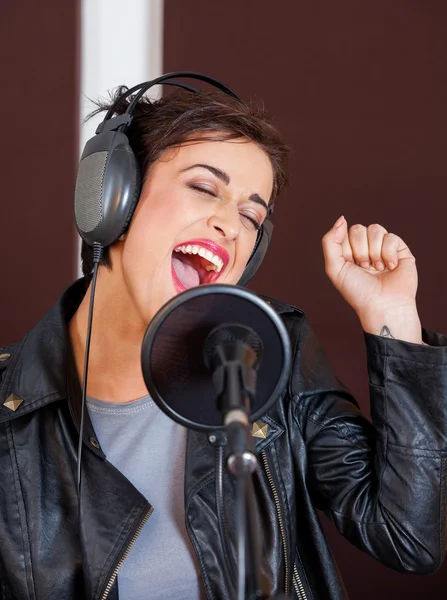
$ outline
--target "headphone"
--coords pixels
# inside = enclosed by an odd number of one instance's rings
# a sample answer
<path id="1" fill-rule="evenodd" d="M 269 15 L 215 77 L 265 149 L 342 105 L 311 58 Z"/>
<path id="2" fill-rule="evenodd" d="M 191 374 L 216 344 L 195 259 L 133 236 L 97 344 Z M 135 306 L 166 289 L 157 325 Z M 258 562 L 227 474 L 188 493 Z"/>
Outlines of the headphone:
<path id="1" fill-rule="evenodd" d="M 199 93 L 199 90 L 181 82 L 175 81 L 177 77 L 203 81 L 244 103 L 242 99 L 228 87 L 215 79 L 195 72 L 172 72 L 147 82 L 141 83 L 126 91 L 115 101 L 96 130 L 96 135 L 87 141 L 80 161 L 75 188 L 74 208 L 76 227 L 81 237 L 89 246 L 98 245 L 105 247 L 110 246 L 126 231 L 138 202 L 142 183 L 138 162 L 125 133 L 133 121 L 133 112 L 141 97 L 152 87 L 159 84 L 176 86 L 193 93 Z M 267 218 L 259 229 L 254 248 L 238 285 L 246 286 L 260 267 L 268 248 L 273 230 L 273 223 Z M 126 110 L 122 115 L 114 116 L 117 108 L 126 98 L 131 98 Z"/>

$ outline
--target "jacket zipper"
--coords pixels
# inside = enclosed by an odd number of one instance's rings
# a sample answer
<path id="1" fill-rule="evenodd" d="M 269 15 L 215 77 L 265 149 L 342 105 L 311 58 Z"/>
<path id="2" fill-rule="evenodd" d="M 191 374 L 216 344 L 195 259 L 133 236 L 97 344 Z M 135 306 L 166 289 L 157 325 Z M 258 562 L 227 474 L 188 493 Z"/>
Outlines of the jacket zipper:
<path id="1" fill-rule="evenodd" d="M 154 509 L 155 508 L 151 507 L 144 517 L 126 549 L 120 560 L 115 568 L 109 581 L 101 598 L 101 600 L 106 600 L 109 594 L 115 580 L 118 574 L 118 572 L 128 555 L 130 551 L 144 527 L 146 523 L 151 515 Z"/>
<path id="2" fill-rule="evenodd" d="M 286 539 L 284 525 L 281 508 L 278 495 L 275 484 L 272 477 L 265 449 L 261 453 L 262 460 L 271 489 L 276 509 L 279 524 L 282 542 L 285 565 L 285 592 L 287 595 L 289 588 L 289 575 L 288 556 Z"/>
<path id="3" fill-rule="evenodd" d="M 307 600 L 307 597 L 303 586 L 296 565 L 294 565 L 293 576 L 293 586 L 298 600 Z"/>
<path id="4" fill-rule="evenodd" d="M 289 588 L 289 567 L 287 547 L 284 524 L 279 498 L 273 478 L 271 474 L 266 452 L 264 449 L 260 454 L 263 462 L 264 467 L 271 489 L 275 505 L 281 534 L 285 566 L 285 592 L 287 595 Z M 293 586 L 298 599 L 299 600 L 307 600 L 306 596 L 296 565 L 294 565 L 293 576 Z"/>

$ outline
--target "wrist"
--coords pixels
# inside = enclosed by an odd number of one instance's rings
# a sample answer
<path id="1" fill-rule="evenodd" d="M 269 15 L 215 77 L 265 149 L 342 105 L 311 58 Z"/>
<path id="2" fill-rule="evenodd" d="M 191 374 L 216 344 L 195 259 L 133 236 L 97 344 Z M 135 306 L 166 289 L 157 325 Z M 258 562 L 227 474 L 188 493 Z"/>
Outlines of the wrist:
<path id="1" fill-rule="evenodd" d="M 415 303 L 408 305 L 390 306 L 371 309 L 358 314 L 362 326 L 365 332 L 380 336 L 418 344 L 422 344 L 422 333 L 421 324 Z"/>

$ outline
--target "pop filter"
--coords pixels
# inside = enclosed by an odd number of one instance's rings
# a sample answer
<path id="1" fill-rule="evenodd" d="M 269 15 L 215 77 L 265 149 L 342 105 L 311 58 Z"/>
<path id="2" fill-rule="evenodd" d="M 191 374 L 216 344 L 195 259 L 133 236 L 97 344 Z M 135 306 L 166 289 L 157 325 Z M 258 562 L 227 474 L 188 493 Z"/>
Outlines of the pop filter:
<path id="1" fill-rule="evenodd" d="M 252 292 L 237 286 L 218 284 L 210 284 L 193 288 L 174 297 L 161 308 L 150 323 L 144 337 L 141 356 L 143 377 L 150 395 L 160 408 L 171 418 L 186 427 L 203 431 L 223 429 L 223 416 L 216 402 L 216 392 L 210 371 L 204 361 L 204 346 L 207 336 L 216 326 L 228 323 L 239 323 L 253 329 L 261 339 L 263 347 L 263 358 L 257 370 L 257 391 L 251 407 L 250 421 L 254 422 L 269 410 L 285 388 L 290 370 L 291 356 L 290 341 L 285 327 L 277 313 L 264 301 Z"/>

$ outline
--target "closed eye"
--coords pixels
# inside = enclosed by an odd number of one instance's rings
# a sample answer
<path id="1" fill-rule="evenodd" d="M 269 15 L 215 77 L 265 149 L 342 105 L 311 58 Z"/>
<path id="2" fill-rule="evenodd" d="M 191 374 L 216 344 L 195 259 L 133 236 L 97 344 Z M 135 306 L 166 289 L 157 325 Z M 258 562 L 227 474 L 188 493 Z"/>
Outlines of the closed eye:
<path id="1" fill-rule="evenodd" d="M 200 192 L 207 194 L 213 197 L 217 197 L 217 195 L 211 190 L 207 188 L 202 187 L 196 184 L 191 183 L 187 186 L 194 190 Z"/>
<path id="2" fill-rule="evenodd" d="M 262 227 L 261 226 L 257 220 L 245 214 L 241 213 L 240 212 L 241 217 L 243 217 L 249 221 L 257 231 L 258 230 Z"/>
<path id="3" fill-rule="evenodd" d="M 193 183 L 188 183 L 188 187 L 194 190 L 208 195 L 212 197 L 217 198 L 217 194 L 213 192 L 213 191 L 209 189 Z M 249 221 L 252 226 L 258 231 L 261 227 L 260 223 L 256 219 L 249 216 L 243 213 L 240 213 L 240 216 Z"/>

